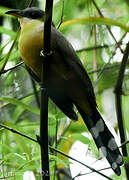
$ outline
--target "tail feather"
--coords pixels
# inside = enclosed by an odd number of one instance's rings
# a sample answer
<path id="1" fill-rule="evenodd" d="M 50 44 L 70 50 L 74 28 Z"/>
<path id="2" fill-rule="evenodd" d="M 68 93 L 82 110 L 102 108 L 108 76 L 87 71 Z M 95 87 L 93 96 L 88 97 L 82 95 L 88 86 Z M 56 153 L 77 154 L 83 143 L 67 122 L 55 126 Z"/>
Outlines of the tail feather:
<path id="1" fill-rule="evenodd" d="M 121 173 L 120 167 L 123 163 L 123 159 L 118 147 L 113 136 L 109 130 L 100 114 L 97 110 L 96 108 L 94 111 L 93 116 L 90 117 L 86 115 L 86 113 L 78 107 L 78 110 L 82 117 L 87 127 L 91 133 L 99 151 L 101 156 L 106 158 L 114 172 L 119 176 Z"/>

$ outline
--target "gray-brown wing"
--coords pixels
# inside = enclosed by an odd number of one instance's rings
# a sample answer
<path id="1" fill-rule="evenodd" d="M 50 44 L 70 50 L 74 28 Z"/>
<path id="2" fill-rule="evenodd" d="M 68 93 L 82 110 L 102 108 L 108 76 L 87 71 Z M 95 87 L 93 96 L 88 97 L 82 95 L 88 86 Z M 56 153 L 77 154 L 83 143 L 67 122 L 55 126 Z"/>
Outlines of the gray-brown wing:
<path id="1" fill-rule="evenodd" d="M 70 71 L 73 71 L 70 73 L 71 77 L 70 81 L 72 82 L 72 78 L 73 78 L 73 82 L 78 83 L 76 86 L 81 84 L 84 88 L 83 91 L 84 92 L 83 94 L 88 100 L 91 106 L 96 107 L 96 102 L 94 93 L 91 81 L 86 71 L 81 62 L 72 46 L 66 39 L 57 29 L 52 26 L 52 44 L 53 42 L 56 49 L 62 58 L 62 61 L 68 66 Z M 76 80 L 77 78 L 77 82 Z"/>

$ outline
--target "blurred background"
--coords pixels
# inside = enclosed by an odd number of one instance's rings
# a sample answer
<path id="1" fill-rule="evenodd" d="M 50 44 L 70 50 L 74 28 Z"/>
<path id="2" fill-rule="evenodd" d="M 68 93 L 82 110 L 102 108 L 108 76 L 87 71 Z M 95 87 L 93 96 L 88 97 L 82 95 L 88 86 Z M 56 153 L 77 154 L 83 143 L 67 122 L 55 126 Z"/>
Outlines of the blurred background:
<path id="1" fill-rule="evenodd" d="M 71 43 L 76 51 L 88 73 L 92 82 L 95 91 L 98 108 L 115 137 L 119 146 L 120 144 L 119 129 L 117 121 L 114 90 L 116 85 L 121 64 L 125 48 L 129 40 L 129 0 L 117 0 L 113 1 L 109 0 L 54 0 L 53 17 L 53 21 L 56 27 L 60 24 L 59 29 Z M 4 14 L 8 9 L 23 9 L 27 7 L 31 0 L 0 0 L 0 123 L 23 133 L 33 138 L 39 133 L 39 119 L 40 89 L 38 84 L 30 77 L 20 56 L 18 48 L 18 37 L 16 40 L 16 35 L 19 25 L 18 19 Z M 49 144 L 54 147 L 90 166 L 99 170 L 104 169 L 103 173 L 115 180 L 123 180 L 127 178 L 123 167 L 122 170 L 122 175 L 118 178 L 109 167 L 109 165 L 105 159 L 100 158 L 99 154 L 91 136 L 79 115 L 79 121 L 75 123 L 70 120 L 49 100 Z M 0 132 L 0 179 L 37 180 L 41 179 L 40 160 L 40 149 L 39 145 L 23 137 L 13 133 L 1 127 Z M 50 162 L 51 180 L 78 180 L 89 179 L 104 180 L 105 178 L 92 172 L 85 167 L 72 161 L 65 157 L 50 151 Z M 128 141 L 129 124 L 128 122 L 129 118 L 129 60 L 126 66 L 122 89 L 122 106 L 125 134 Z M 43 11 L 45 8 L 45 0 L 33 0 L 32 6 L 40 7 Z M 129 158 L 127 156 L 125 159 L 128 164 Z M 127 151 L 129 151 L 129 146 L 127 143 Z M 14 46 L 12 47 L 14 41 Z"/>

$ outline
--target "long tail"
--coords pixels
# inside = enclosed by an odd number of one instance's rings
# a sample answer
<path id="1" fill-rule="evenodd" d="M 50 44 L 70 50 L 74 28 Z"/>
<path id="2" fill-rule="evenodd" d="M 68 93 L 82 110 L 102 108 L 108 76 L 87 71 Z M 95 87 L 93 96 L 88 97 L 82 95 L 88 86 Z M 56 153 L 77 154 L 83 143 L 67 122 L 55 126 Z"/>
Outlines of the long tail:
<path id="1" fill-rule="evenodd" d="M 77 107 L 79 112 L 81 115 L 87 127 L 91 133 L 99 151 L 102 156 L 106 157 L 107 160 L 111 166 L 111 167 L 115 173 L 119 176 L 121 173 L 120 167 L 123 163 L 123 159 L 113 136 L 109 130 L 100 114 L 97 109 L 95 109 L 93 114 L 91 117 L 87 116 L 85 112 L 83 111 L 78 107 Z"/>

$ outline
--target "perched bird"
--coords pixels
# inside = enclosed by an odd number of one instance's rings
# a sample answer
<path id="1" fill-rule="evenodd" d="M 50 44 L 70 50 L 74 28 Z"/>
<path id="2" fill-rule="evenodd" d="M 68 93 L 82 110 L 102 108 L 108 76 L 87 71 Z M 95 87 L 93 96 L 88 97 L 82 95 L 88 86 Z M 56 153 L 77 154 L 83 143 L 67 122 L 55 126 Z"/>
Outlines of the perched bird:
<path id="1" fill-rule="evenodd" d="M 49 96 L 52 100 L 63 112 L 67 116 L 71 119 L 75 121 L 78 119 L 77 115 L 74 109 L 74 105 L 75 105 L 83 119 L 87 127 L 91 133 L 100 153 L 105 156 L 114 172 L 118 175 L 122 174 L 121 173 L 120 167 L 123 163 L 123 159 L 113 136 L 107 127 L 102 117 L 99 112 L 98 112 L 94 93 L 92 85 L 87 73 L 76 53 L 72 46 L 60 32 L 52 25 L 51 28 L 51 49 L 52 53 L 50 61 L 48 64 L 46 84 L 46 88 Z M 6 12 L 6 14 L 10 14 L 18 17 L 20 24 L 21 28 L 21 32 L 19 42 L 19 48 L 21 56 L 25 63 L 29 72 L 36 80 L 40 82 L 41 78 L 42 64 L 43 57 L 40 56 L 40 53 L 43 47 L 43 36 L 44 16 L 44 12 L 36 7 L 31 7 L 23 10 L 15 9 Z"/>

